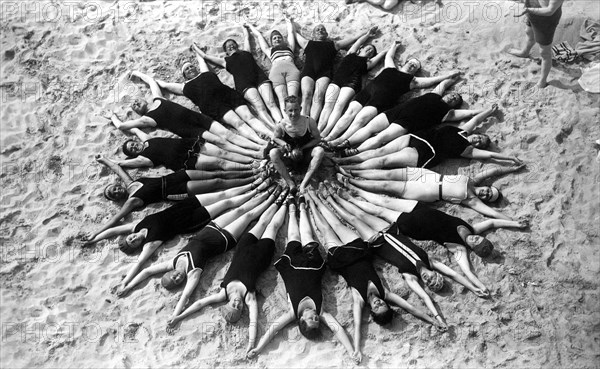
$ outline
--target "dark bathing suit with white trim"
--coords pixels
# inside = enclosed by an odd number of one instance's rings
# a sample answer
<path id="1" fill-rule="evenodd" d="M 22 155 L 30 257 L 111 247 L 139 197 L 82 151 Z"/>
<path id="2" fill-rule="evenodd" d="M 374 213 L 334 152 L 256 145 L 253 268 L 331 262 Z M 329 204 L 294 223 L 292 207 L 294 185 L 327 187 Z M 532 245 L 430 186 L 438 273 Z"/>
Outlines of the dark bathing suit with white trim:
<path id="1" fill-rule="evenodd" d="M 236 245 L 237 241 L 228 231 L 220 227 L 216 223 L 211 222 L 196 235 L 191 238 L 183 249 L 177 254 L 173 260 L 173 268 L 176 268 L 177 261 L 181 257 L 187 257 L 187 263 L 186 272 L 188 273 L 195 269 L 199 269 L 203 270 L 208 260 L 217 255 L 224 253 L 232 248 Z"/>

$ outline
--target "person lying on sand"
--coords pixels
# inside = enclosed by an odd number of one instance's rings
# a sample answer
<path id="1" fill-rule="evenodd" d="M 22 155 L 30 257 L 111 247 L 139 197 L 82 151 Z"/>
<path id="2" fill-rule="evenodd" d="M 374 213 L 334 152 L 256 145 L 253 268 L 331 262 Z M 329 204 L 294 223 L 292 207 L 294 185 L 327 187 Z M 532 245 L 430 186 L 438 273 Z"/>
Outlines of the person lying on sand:
<path id="1" fill-rule="evenodd" d="M 347 4 L 358 3 L 366 2 L 372 5 L 380 7 L 385 10 L 388 11 L 392 10 L 399 2 L 399 0 L 345 0 L 346 5 Z"/>
<path id="2" fill-rule="evenodd" d="M 346 149 L 343 153 L 354 155 L 346 158 L 332 158 L 335 162 L 346 170 L 365 169 L 375 169 L 417 167 L 431 168 L 448 159 L 455 158 L 506 160 L 518 165 L 523 163 L 516 157 L 487 150 L 491 142 L 489 136 L 473 132 L 477 124 L 496 109 L 495 105 L 490 109 L 486 110 L 467 122 L 456 127 L 452 126 L 445 126 L 437 128 L 432 128 L 412 134 L 401 136 L 380 148 L 358 153 L 358 149 Z"/>
<path id="3" fill-rule="evenodd" d="M 361 339 L 362 311 L 363 307 L 368 304 L 371 316 L 378 325 L 387 325 L 393 318 L 393 312 L 388 303 L 390 303 L 400 307 L 417 317 L 441 328 L 446 328 L 442 324 L 391 291 L 385 289 L 372 263 L 372 255 L 367 241 L 378 236 L 379 232 L 357 217 L 344 219 L 356 229 L 360 237 L 348 227 L 343 224 L 338 218 L 309 187 L 307 192 L 310 207 L 315 220 L 313 225 L 318 228 L 324 239 L 324 245 L 327 250 L 327 263 L 330 268 L 343 276 L 351 290 L 353 301 L 354 331 L 354 354 L 359 360 L 362 356 L 360 345 Z M 379 222 L 386 227 L 389 225 L 384 222 Z M 341 208 L 336 205 L 336 211 Z"/>
<path id="4" fill-rule="evenodd" d="M 287 245 L 283 255 L 276 261 L 275 266 L 279 272 L 284 282 L 288 297 L 288 310 L 272 324 L 261 338 L 256 347 L 248 352 L 248 358 L 253 358 L 260 353 L 282 328 L 294 321 L 298 322 L 300 333 L 307 338 L 313 340 L 320 336 L 320 323 L 327 325 L 333 332 L 336 338 L 344 347 L 350 356 L 352 356 L 357 364 L 360 362 L 361 358 L 355 354 L 352 344 L 344 329 L 336 319 L 329 313 L 323 310 L 323 298 L 321 286 L 321 279 L 325 269 L 325 263 L 318 250 L 318 243 L 313 234 L 306 205 L 302 201 L 299 205 L 300 209 L 300 220 L 299 225 L 296 213 L 296 206 L 292 202 L 289 206 Z"/>
<path id="5" fill-rule="evenodd" d="M 242 28 L 244 36 L 244 43 L 241 49 L 236 41 L 232 39 L 227 39 L 223 44 L 223 50 L 227 56 L 224 58 L 209 55 L 200 49 L 199 53 L 202 58 L 211 63 L 224 68 L 233 76 L 236 90 L 243 95 L 247 102 L 250 103 L 262 121 L 268 123 L 271 128 L 282 118 L 281 111 L 277 105 L 273 91 L 272 83 L 267 77 L 264 71 L 259 67 L 250 51 L 250 37 L 246 24 Z"/>
<path id="6" fill-rule="evenodd" d="M 222 281 L 220 291 L 195 302 L 180 314 L 168 321 L 168 329 L 172 330 L 178 322 L 207 306 L 218 303 L 227 302 L 220 311 L 227 322 L 236 323 L 242 316 L 244 305 L 248 306 L 249 316 L 249 341 L 246 352 L 247 354 L 255 345 L 257 333 L 258 313 L 258 305 L 256 297 L 256 283 L 259 276 L 270 266 L 275 250 L 275 240 L 279 229 L 285 221 L 286 216 L 287 204 L 282 205 L 276 202 L 265 211 L 251 230 L 243 234 L 236 245 L 233 258 L 226 274 Z"/>
<path id="7" fill-rule="evenodd" d="M 235 171 L 258 171 L 262 164 L 260 160 L 261 156 L 259 152 L 241 148 L 224 141 L 220 147 L 201 139 L 162 137 L 153 137 L 137 128 L 133 128 L 129 131 L 135 134 L 140 141 L 133 139 L 129 139 L 123 143 L 122 148 L 123 152 L 128 158 L 124 160 L 118 160 L 117 163 L 123 167 L 130 168 L 138 168 L 163 166 L 174 171 L 182 169 L 189 170 L 224 171 L 230 170 Z"/>
<path id="8" fill-rule="evenodd" d="M 213 204 L 219 200 L 229 198 L 246 193 L 251 190 L 256 188 L 261 191 L 267 188 L 270 184 L 271 179 L 267 177 L 268 173 L 264 172 L 251 177 L 237 178 L 238 172 L 221 172 L 226 178 L 216 178 L 205 175 L 216 173 L 193 170 L 181 170 L 162 177 L 141 177 L 135 180 L 117 164 L 101 155 L 97 155 L 96 160 L 110 169 L 120 177 L 122 183 L 114 183 L 107 186 L 104 191 L 104 196 L 109 200 L 116 202 L 124 201 L 120 210 L 96 232 L 92 238 L 103 231 L 116 225 L 120 220 L 133 211 L 138 210 L 150 204 L 165 201 L 180 201 L 196 195 L 199 201 L 205 205 Z"/>
<path id="9" fill-rule="evenodd" d="M 244 97 L 236 91 L 223 84 L 215 73 L 210 71 L 206 62 L 201 55 L 202 51 L 195 43 L 190 48 L 195 52 L 200 71 L 191 62 L 185 62 L 182 66 L 182 73 L 186 83 L 173 83 L 157 80 L 158 85 L 162 88 L 179 95 L 184 95 L 198 106 L 201 112 L 220 122 L 226 123 L 232 126 L 245 137 L 259 144 L 266 144 L 260 135 L 267 137 L 272 133 L 268 125 L 254 116 L 246 104 Z"/>
<path id="10" fill-rule="evenodd" d="M 550 72 L 552 65 L 552 44 L 555 31 L 562 15 L 562 5 L 565 0 L 525 0 L 525 7 L 521 13 L 515 16 L 520 17 L 527 14 L 525 32 L 527 39 L 525 44 L 522 49 L 509 49 L 509 53 L 518 57 L 529 57 L 531 50 L 536 43 L 540 46 L 540 51 L 542 60 L 541 75 L 538 83 L 538 87 L 543 88 L 547 86 L 547 78 Z"/>
<path id="11" fill-rule="evenodd" d="M 394 58 L 399 43 L 397 42 L 387 51 L 384 63 L 384 67 L 378 75 L 366 85 L 364 89 L 356 95 L 353 101 L 351 101 L 345 113 L 335 125 L 331 132 L 323 140 L 329 142 L 331 146 L 339 145 L 352 134 L 364 126 L 381 112 L 391 109 L 402 95 L 414 89 L 427 88 L 448 79 L 458 76 L 460 72 L 453 72 L 445 75 L 434 77 L 417 77 L 413 76 L 422 68 L 419 60 L 415 58 L 410 58 L 401 69 L 397 69 Z M 340 140 L 335 140 L 345 132 L 347 137 Z"/>
<path id="12" fill-rule="evenodd" d="M 335 59 L 339 49 L 344 49 L 349 47 L 359 39 L 359 36 L 350 37 L 339 41 L 332 41 L 329 37 L 327 30 L 323 24 L 318 24 L 312 29 L 311 40 L 304 38 L 300 33 L 296 32 L 296 39 L 300 47 L 304 49 L 305 61 L 301 75 L 302 107 L 302 114 L 309 116 L 316 121 L 319 120 L 325 97 L 325 93 L 333 75 L 333 68 Z M 374 28 L 373 35 L 376 31 L 376 28 Z"/>
<path id="13" fill-rule="evenodd" d="M 380 170 L 375 169 L 346 171 L 340 167 L 337 179 L 348 188 L 357 187 L 371 192 L 382 193 L 407 199 L 428 202 L 443 200 L 463 205 L 472 209 L 488 217 L 507 220 L 513 219 L 488 206 L 485 202 L 492 203 L 498 201 L 501 196 L 499 189 L 493 186 L 476 186 L 486 179 L 496 176 L 514 172 L 524 168 L 525 164 L 515 166 L 505 167 L 496 166 L 489 170 L 482 171 L 472 178 L 464 175 L 442 175 L 427 169 L 419 168 L 411 168 Z M 358 178 L 349 178 L 350 174 Z"/>
<path id="14" fill-rule="evenodd" d="M 481 111 L 459 109 L 463 102 L 461 95 L 455 92 L 444 94 L 448 87 L 455 83 L 458 78 L 444 79 L 435 89 L 428 93 L 411 99 L 377 115 L 363 127 L 350 128 L 339 138 L 328 143 L 338 150 L 358 146 L 359 151 L 379 148 L 396 138 L 409 133 L 419 131 L 433 127 L 445 122 L 459 121 L 476 115 Z"/>
<path id="15" fill-rule="evenodd" d="M 113 124 L 122 131 L 127 131 L 133 128 L 157 128 L 169 131 L 183 138 L 195 138 L 199 137 L 218 146 L 224 144 L 223 140 L 240 147 L 251 150 L 261 150 L 260 145 L 232 131 L 206 115 L 192 110 L 164 98 L 161 90 L 154 78 L 137 71 L 129 72 L 129 78 L 137 77 L 149 85 L 154 99 L 150 105 L 142 98 L 135 98 L 131 105 L 133 111 L 141 116 L 138 118 L 122 122 L 117 115 L 113 113 L 110 118 Z M 246 130 L 252 132 L 248 126 Z M 244 133 L 242 128 L 240 134 Z"/>
<path id="16" fill-rule="evenodd" d="M 219 204 L 210 205 L 214 208 L 218 206 L 226 207 L 231 210 L 216 217 L 203 228 L 195 235 L 189 239 L 187 243 L 173 259 L 140 270 L 143 263 L 136 264 L 136 270 L 132 269 L 123 282 L 117 292 L 118 296 L 122 297 L 141 282 L 156 274 L 164 273 L 160 283 L 167 289 L 172 290 L 184 284 L 183 292 L 170 319 L 180 315 L 199 282 L 203 269 L 210 258 L 223 253 L 233 248 L 236 244 L 238 239 L 249 223 L 260 216 L 281 194 L 281 189 L 278 185 L 270 188 L 268 192 L 263 192 L 250 199 L 255 194 L 254 190 L 248 194 L 225 200 Z M 278 200 L 283 203 L 283 198 Z"/>

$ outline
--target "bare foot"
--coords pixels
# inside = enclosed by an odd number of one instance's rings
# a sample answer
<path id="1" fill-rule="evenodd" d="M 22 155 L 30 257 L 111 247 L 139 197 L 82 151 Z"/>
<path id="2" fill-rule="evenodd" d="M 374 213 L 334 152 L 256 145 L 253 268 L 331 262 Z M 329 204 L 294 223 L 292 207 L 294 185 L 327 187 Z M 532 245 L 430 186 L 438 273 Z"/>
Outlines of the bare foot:
<path id="1" fill-rule="evenodd" d="M 507 52 L 512 55 L 523 58 L 527 58 L 529 57 L 529 53 L 522 50 L 516 49 L 512 48 L 514 49 L 509 49 Z"/>

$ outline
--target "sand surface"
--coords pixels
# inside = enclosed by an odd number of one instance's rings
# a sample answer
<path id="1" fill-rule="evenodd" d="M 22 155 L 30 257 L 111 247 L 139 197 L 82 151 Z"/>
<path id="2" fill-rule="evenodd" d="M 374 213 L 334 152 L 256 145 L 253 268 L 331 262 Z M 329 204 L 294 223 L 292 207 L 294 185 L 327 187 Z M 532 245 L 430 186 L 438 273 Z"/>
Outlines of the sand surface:
<path id="1" fill-rule="evenodd" d="M 188 49 L 193 40 L 217 53 L 225 37 L 241 38 L 243 21 L 255 22 L 265 34 L 273 28 L 285 31 L 281 10 L 293 11 L 306 36 L 311 26 L 323 21 L 334 40 L 366 30 L 374 24 L 383 32 L 373 41 L 380 51 L 400 39 L 399 62 L 416 55 L 423 61 L 425 76 L 459 69 L 465 77 L 455 88 L 464 93 L 467 105 L 479 108 L 499 102 L 501 113 L 482 126 L 502 151 L 520 156 L 528 170 L 493 181 L 506 195 L 499 208 L 513 217 L 530 216 L 532 225 L 527 231 L 499 230 L 488 233 L 502 255 L 493 260 L 472 259 L 479 277 L 493 290 L 493 298 L 484 300 L 452 283 L 434 298 L 451 328 L 444 334 L 402 311 L 388 328 L 364 322 L 362 367 L 427 368 L 592 368 L 600 366 L 599 248 L 600 244 L 599 167 L 593 142 L 600 138 L 599 96 L 582 91 L 577 84 L 581 65 L 560 65 L 551 72 L 552 85 L 542 91 L 534 87 L 541 68 L 536 60 L 515 58 L 503 52 L 523 38 L 522 24 L 514 20 L 514 2 L 444 2 L 442 9 L 433 2 L 418 2 L 384 12 L 366 4 L 346 5 L 342 2 L 134 2 L 2 1 L 1 42 L 0 229 L 1 245 L 0 282 L 1 351 L 0 366 L 8 368 L 29 367 L 60 368 L 215 367 L 337 367 L 354 365 L 329 332 L 318 344 L 303 339 L 295 326 L 286 328 L 256 360 L 245 360 L 247 315 L 236 325 L 227 325 L 216 308 L 208 308 L 183 322 L 173 336 L 164 329 L 179 295 L 162 289 L 158 279 L 151 279 L 120 300 L 112 292 L 133 261 L 114 249 L 115 241 L 104 241 L 92 248 L 81 249 L 78 234 L 92 231 L 119 208 L 103 198 L 102 189 L 116 177 L 95 163 L 94 155 L 121 156 L 119 147 L 124 137 L 102 117 L 114 109 L 122 118 L 129 111 L 127 99 L 150 93 L 143 84 L 126 81 L 125 72 L 133 68 L 167 80 L 181 81 L 175 61 L 192 56 Z M 283 282 L 273 267 L 259 281 L 260 333 L 281 314 L 286 304 Z M 351 296 L 342 278 L 328 271 L 323 281 L 326 307 L 352 333 Z M 600 1 L 566 0 L 557 37 L 576 39 L 582 18 L 600 16 Z M 208 265 L 194 299 L 216 291 L 232 255 L 227 253 Z M 378 262 L 387 287 L 423 307 L 419 299 L 410 294 L 395 269 Z M 478 170 L 483 164 L 464 160 L 447 163 L 440 171 L 468 173 Z M 166 261 L 186 242 L 184 237 L 174 239 L 158 252 L 157 259 Z M 443 208 L 472 222 L 484 219 L 467 208 L 447 205 Z M 426 244 L 431 253 L 457 267 L 443 249 Z M 126 218 L 129 222 L 165 206 L 156 204 Z M 132 174 L 157 175 L 167 172 L 159 168 Z M 253 43 L 258 60 L 267 68 L 269 63 Z M 223 81 L 232 82 L 226 71 L 218 72 Z M 174 100 L 191 107 L 184 97 Z"/>

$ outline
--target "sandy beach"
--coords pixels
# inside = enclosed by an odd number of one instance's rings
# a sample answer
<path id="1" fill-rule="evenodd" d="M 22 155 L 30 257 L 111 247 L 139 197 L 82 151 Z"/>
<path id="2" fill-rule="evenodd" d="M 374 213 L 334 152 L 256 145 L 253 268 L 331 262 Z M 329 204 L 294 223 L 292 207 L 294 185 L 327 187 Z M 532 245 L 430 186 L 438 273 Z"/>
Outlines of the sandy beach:
<path id="1" fill-rule="evenodd" d="M 114 110 L 120 117 L 135 116 L 128 104 L 134 96 L 151 96 L 146 84 L 128 81 L 126 71 L 138 70 L 163 80 L 183 82 L 178 62 L 194 57 L 188 49 L 193 41 L 208 48 L 209 53 L 222 55 L 221 44 L 227 38 L 242 39 L 242 23 L 254 23 L 264 35 L 274 29 L 285 31 L 284 11 L 292 15 L 306 36 L 315 25 L 323 22 L 333 40 L 360 33 L 377 24 L 381 32 L 372 42 L 381 51 L 397 40 L 401 43 L 396 58 L 399 64 L 414 56 L 422 60 L 424 76 L 459 70 L 463 76 L 454 89 L 462 93 L 467 107 L 480 108 L 499 103 L 499 114 L 486 120 L 481 129 L 491 137 L 496 150 L 520 157 L 528 169 L 492 181 L 505 194 L 497 209 L 515 218 L 529 216 L 531 227 L 525 230 L 499 229 L 486 234 L 501 254 L 492 259 L 471 258 L 478 276 L 492 290 L 492 298 L 482 299 L 453 282 L 433 296 L 450 329 L 443 333 L 398 308 L 392 324 L 382 328 L 363 315 L 363 360 L 359 367 L 380 368 L 599 368 L 600 362 L 600 164 L 594 142 L 600 138 L 600 95 L 586 92 L 576 82 L 590 62 L 555 63 L 546 89 L 536 88 L 541 63 L 536 47 L 531 59 L 518 59 L 505 51 L 524 42 L 522 18 L 515 18 L 515 1 L 406 2 L 387 12 L 364 3 L 325 2 L 61 1 L 2 1 L 1 25 L 0 126 L 0 266 L 1 368 L 155 368 L 204 367 L 301 368 L 356 366 L 329 330 L 319 342 L 308 341 L 291 324 L 254 360 L 246 360 L 248 313 L 236 324 L 226 324 L 217 307 L 209 307 L 182 322 L 174 335 L 167 334 L 166 323 L 181 293 L 165 291 L 158 277 L 148 280 L 124 298 L 117 298 L 113 291 L 135 259 L 118 251 L 115 238 L 82 249 L 82 235 L 91 232 L 118 210 L 118 205 L 105 200 L 102 189 L 117 177 L 94 160 L 95 154 L 123 158 L 120 147 L 125 138 L 106 118 Z M 282 313 L 287 303 L 283 280 L 272 266 L 258 282 L 259 336 Z M 600 1 L 566 0 L 554 42 L 566 40 L 575 47 L 583 19 L 600 19 Z M 326 307 L 351 335 L 353 331 L 351 295 L 342 277 L 327 270 L 322 284 Z M 208 264 L 193 300 L 217 291 L 233 253 L 226 253 Z M 410 292 L 396 268 L 377 261 L 385 286 L 420 307 L 424 304 Z M 472 173 L 494 164 L 454 159 L 438 167 L 441 174 Z M 189 235 L 174 238 L 156 253 L 155 260 L 169 260 L 184 244 Z M 445 204 L 438 208 L 471 222 L 484 220 L 483 216 L 465 207 Z M 432 254 L 457 269 L 447 250 L 428 242 L 420 242 Z M 168 206 L 154 203 L 124 220 L 130 222 Z M 129 171 L 135 177 L 168 174 L 165 168 Z M 271 63 L 253 41 L 253 53 L 266 71 Z M 216 70 L 222 81 L 233 87 L 233 78 L 223 69 Z M 175 101 L 192 109 L 192 102 L 181 96 L 167 95 Z M 280 232 L 275 258 L 283 252 L 285 232 Z"/>

